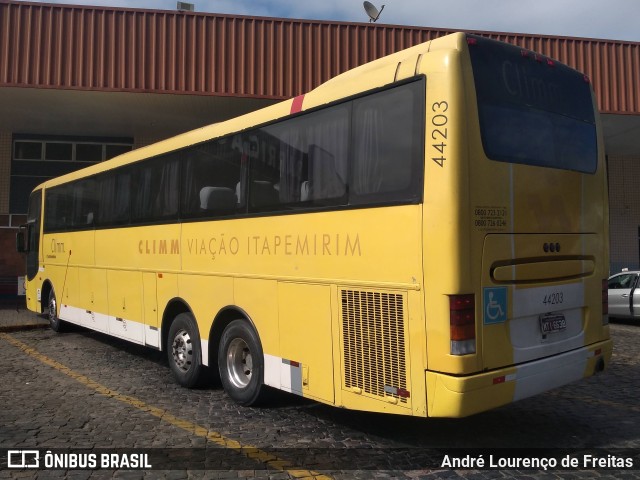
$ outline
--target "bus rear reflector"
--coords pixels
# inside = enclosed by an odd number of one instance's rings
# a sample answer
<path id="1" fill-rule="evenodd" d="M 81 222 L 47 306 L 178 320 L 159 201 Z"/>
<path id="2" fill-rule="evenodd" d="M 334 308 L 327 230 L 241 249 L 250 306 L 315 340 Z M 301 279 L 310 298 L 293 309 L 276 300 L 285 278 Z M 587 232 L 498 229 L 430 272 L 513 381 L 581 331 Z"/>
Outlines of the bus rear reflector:
<path id="1" fill-rule="evenodd" d="M 450 306 L 450 350 L 452 355 L 464 355 L 476 353 L 475 305 L 475 298 L 473 294 L 465 295 L 453 295 L 449 296 Z"/>

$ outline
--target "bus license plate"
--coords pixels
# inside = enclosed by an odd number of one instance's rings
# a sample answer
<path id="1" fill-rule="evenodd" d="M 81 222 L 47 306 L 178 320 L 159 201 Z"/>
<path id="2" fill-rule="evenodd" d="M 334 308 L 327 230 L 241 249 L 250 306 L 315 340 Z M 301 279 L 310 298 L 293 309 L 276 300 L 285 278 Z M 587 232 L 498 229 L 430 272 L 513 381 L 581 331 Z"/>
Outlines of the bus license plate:
<path id="1" fill-rule="evenodd" d="M 541 331 L 543 335 L 559 332 L 565 330 L 567 325 L 565 316 L 561 313 L 548 313 L 539 317 L 540 323 Z"/>

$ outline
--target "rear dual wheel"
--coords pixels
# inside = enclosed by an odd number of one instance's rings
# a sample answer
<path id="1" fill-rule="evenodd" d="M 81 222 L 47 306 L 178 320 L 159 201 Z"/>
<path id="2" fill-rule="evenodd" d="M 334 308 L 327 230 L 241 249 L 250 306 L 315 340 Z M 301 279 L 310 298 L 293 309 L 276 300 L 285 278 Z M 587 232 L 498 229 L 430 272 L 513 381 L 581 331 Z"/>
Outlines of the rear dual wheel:
<path id="1" fill-rule="evenodd" d="M 264 356 L 258 335 L 248 321 L 243 319 L 239 319 L 231 322 L 225 329 L 221 338 L 218 354 L 218 364 L 221 381 L 225 391 L 236 403 L 245 406 L 257 405 L 266 398 L 267 390 L 264 384 Z"/>
<path id="2" fill-rule="evenodd" d="M 250 323 L 244 319 L 233 320 L 225 329 L 220 340 L 218 355 L 218 364 L 221 381 L 225 392 L 237 403 L 244 406 L 256 405 L 266 399 L 268 393 L 264 383 L 264 357 L 259 337 Z M 205 368 L 202 364 L 201 345 L 198 328 L 193 315 L 189 313 L 181 313 L 175 319 L 169 329 L 167 350 L 169 363 L 174 376 L 180 385 L 189 388 L 199 385 L 204 375 Z"/>
<path id="3" fill-rule="evenodd" d="M 202 364 L 201 345 L 198 328 L 193 315 L 189 313 L 181 313 L 174 320 L 171 325 L 169 330 L 167 351 L 169 364 L 173 374 L 179 384 L 184 387 L 191 388 L 199 385 L 204 375 L 205 368 Z"/>

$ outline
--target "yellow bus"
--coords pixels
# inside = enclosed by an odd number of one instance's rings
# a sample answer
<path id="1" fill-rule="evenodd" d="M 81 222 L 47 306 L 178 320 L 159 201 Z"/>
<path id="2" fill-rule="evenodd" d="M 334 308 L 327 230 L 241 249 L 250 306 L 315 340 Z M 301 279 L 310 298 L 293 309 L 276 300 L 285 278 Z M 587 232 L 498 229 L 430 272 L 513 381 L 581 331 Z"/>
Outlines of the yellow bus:
<path id="1" fill-rule="evenodd" d="M 566 66 L 531 51 L 478 36 L 458 33 L 430 41 L 353 69 L 296 98 L 121 155 L 115 159 L 45 182 L 32 192 L 27 223 L 18 235 L 19 249 L 27 252 L 27 302 L 30 310 L 47 314 L 54 331 L 73 323 L 165 352 L 178 383 L 191 388 L 209 373 L 219 374 L 224 390 L 240 405 L 256 405 L 271 387 L 343 408 L 419 416 L 460 417 L 494 408 L 600 372 L 611 358 L 606 296 L 608 269 L 608 211 L 605 166 L 599 120 L 589 79 Z"/>

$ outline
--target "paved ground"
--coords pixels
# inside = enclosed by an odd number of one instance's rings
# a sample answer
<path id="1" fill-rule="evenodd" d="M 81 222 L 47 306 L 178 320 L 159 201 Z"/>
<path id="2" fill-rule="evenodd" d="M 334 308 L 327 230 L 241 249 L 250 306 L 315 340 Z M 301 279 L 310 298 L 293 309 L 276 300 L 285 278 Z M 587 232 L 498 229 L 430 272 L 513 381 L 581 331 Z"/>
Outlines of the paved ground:
<path id="1" fill-rule="evenodd" d="M 616 346 L 612 364 L 605 374 L 499 409 L 462 420 L 404 418 L 341 410 L 286 395 L 277 395 L 269 406 L 257 409 L 237 407 L 216 385 L 197 390 L 186 390 L 175 385 L 162 354 L 81 329 L 59 335 L 47 329 L 0 332 L 0 478 L 276 478 L 445 478 L 640 478 L 640 325 L 614 324 L 612 330 Z M 495 462 L 511 462 L 528 455 L 535 459 L 562 458 L 570 452 L 580 463 L 580 470 L 561 470 L 561 464 L 546 471 L 540 466 L 530 470 L 505 463 L 503 469 L 440 468 L 444 458 L 483 458 L 488 466 L 492 454 Z M 58 468 L 53 470 L 7 469 L 8 449 L 38 449 L 41 466 L 46 460 Z M 132 468 L 139 459 L 153 465 L 153 469 L 70 469 L 93 459 L 99 468 L 102 454 L 120 453 L 135 453 L 126 459 Z M 629 459 L 635 463 L 633 468 L 606 469 L 593 462 L 584 466 L 584 455 L 598 455 L 605 466 Z M 12 464 L 20 460 L 13 452 Z"/>
<path id="2" fill-rule="evenodd" d="M 16 301 L 3 301 L 0 305 L 0 331 L 9 331 L 22 330 L 37 327 L 48 326 L 48 321 L 44 317 L 36 315 L 26 309 L 24 299 L 20 299 Z"/>

